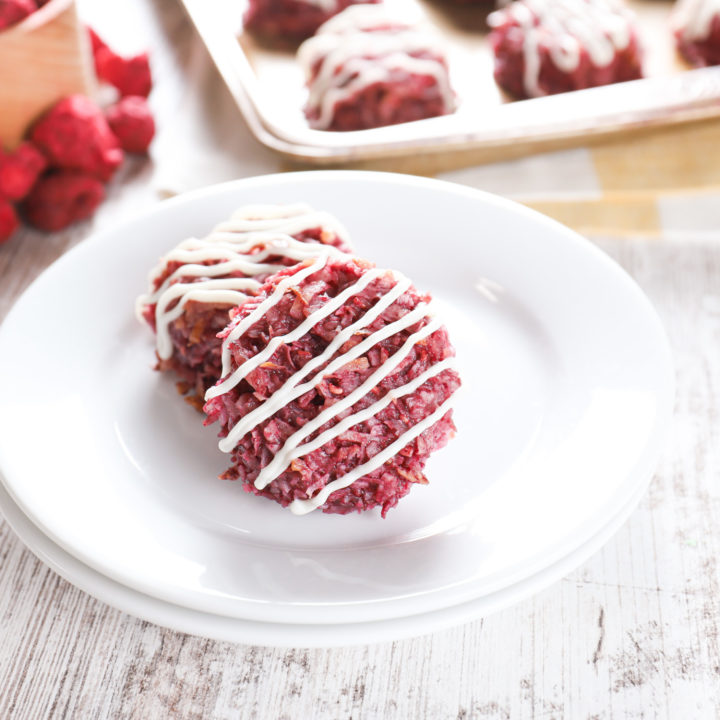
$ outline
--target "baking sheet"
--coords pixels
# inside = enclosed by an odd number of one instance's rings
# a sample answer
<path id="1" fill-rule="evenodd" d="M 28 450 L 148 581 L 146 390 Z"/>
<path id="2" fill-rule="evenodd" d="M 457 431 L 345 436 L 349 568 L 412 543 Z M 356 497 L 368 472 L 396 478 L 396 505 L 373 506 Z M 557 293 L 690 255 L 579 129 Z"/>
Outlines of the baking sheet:
<path id="1" fill-rule="evenodd" d="M 452 82 L 460 100 L 455 114 L 390 127 L 343 133 L 309 129 L 302 111 L 306 94 L 304 79 L 293 49 L 271 47 L 242 31 L 242 16 L 246 4 L 237 0 L 182 0 L 189 14 L 255 136 L 267 146 L 294 159 L 319 163 L 348 162 L 390 156 L 463 151 L 476 148 L 515 151 L 519 143 L 530 150 L 547 148 L 556 143 L 647 126 L 669 124 L 720 115 L 720 68 L 689 69 L 677 55 L 668 22 L 673 3 L 662 0 L 633 0 L 628 4 L 636 11 L 645 54 L 646 79 L 522 101 L 511 101 L 495 84 L 492 73 L 493 59 L 487 40 L 486 9 L 435 0 L 386 0 L 385 4 L 392 13 L 417 18 L 439 35 L 447 51 Z"/>

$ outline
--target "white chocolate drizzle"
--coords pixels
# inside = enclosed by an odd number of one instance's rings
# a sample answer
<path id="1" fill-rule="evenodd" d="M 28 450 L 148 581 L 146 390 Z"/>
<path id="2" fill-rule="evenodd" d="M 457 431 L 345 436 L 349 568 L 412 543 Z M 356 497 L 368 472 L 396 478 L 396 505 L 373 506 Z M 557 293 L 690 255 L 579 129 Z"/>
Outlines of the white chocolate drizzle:
<path id="1" fill-rule="evenodd" d="M 318 129 L 326 129 L 331 125 L 335 107 L 374 83 L 390 82 L 399 71 L 409 74 L 432 77 L 442 100 L 444 111 L 451 112 L 455 107 L 455 95 L 451 86 L 442 48 L 432 35 L 390 18 L 380 5 L 353 5 L 340 13 L 321 26 L 316 35 L 303 43 L 298 50 L 298 59 L 309 81 L 308 111 L 318 116 L 310 122 Z"/>
<path id="2" fill-rule="evenodd" d="M 303 0 L 307 5 L 311 5 L 317 7 L 323 11 L 329 13 L 336 12 L 338 8 L 338 4 L 337 0 Z"/>
<path id="3" fill-rule="evenodd" d="M 685 40 L 691 42 L 700 42 L 706 40 L 710 34 L 713 18 L 720 16 L 720 0 L 679 0 L 674 8 L 671 23 L 676 32 Z"/>
<path id="4" fill-rule="evenodd" d="M 404 292 L 410 287 L 410 281 L 402 277 L 394 287 L 357 321 L 346 328 L 346 332 L 340 334 L 333 339 L 324 352 L 309 361 L 298 371 L 270 398 L 261 405 L 243 417 L 221 442 L 220 449 L 229 453 L 238 441 L 260 423 L 269 418 L 283 406 L 315 387 L 317 383 L 313 381 L 300 385 L 298 384 L 311 372 L 317 369 L 327 362 L 348 338 L 371 323 Z M 344 354 L 340 360 L 333 363 L 325 369 L 325 374 L 333 372 L 357 357 L 381 339 L 402 328 L 396 325 L 390 331 L 386 331 L 381 338 L 375 333 L 365 345 L 359 344 Z"/>
<path id="5" fill-rule="evenodd" d="M 375 416 L 395 400 L 413 392 L 425 382 L 446 370 L 454 370 L 454 358 L 449 358 L 433 365 L 411 381 L 390 390 L 380 399 L 363 409 L 345 417 L 311 441 L 302 444 L 310 435 L 352 407 L 394 372 L 410 354 L 417 343 L 428 337 L 442 326 L 427 303 L 421 303 L 398 319 L 368 335 L 361 341 L 334 357 L 345 344 L 375 320 L 411 287 L 411 282 L 400 273 L 379 269 L 370 269 L 337 295 L 312 312 L 292 331 L 272 339 L 264 349 L 229 372 L 220 383 L 206 392 L 206 399 L 214 398 L 236 387 L 243 378 L 269 359 L 283 345 L 297 340 L 380 277 L 391 275 L 395 284 L 356 321 L 339 331 L 322 353 L 311 359 L 268 398 L 238 421 L 219 442 L 220 449 L 228 454 L 251 431 L 286 405 L 319 385 L 323 379 L 368 352 L 380 342 L 427 319 L 427 323 L 407 337 L 403 344 L 356 389 L 327 407 L 288 437 L 269 463 L 261 470 L 254 482 L 256 488 L 262 490 L 284 472 L 293 461 L 334 439 L 350 428 Z M 346 487 L 377 468 L 445 414 L 450 407 L 449 399 L 436 411 L 411 427 L 392 444 L 393 452 L 386 449 L 358 468 L 332 481 L 315 496 L 307 500 L 295 500 L 289 507 L 294 514 L 305 514 L 322 505 L 332 491 Z M 280 282 L 272 293 L 235 326 L 223 342 L 223 355 L 231 358 L 231 345 L 279 302 L 287 290 L 297 286 L 324 266 L 328 259 L 325 255 Z M 302 382 L 317 369 L 316 375 Z"/>
<path id="6" fill-rule="evenodd" d="M 324 244 L 298 241 L 294 236 L 319 227 L 323 233 L 334 235 L 345 243 L 349 242 L 346 231 L 338 221 L 327 213 L 314 211 L 304 203 L 283 206 L 263 205 L 245 206 L 233 214 L 229 221 L 219 223 L 209 235 L 201 239 L 191 238 L 182 242 L 163 257 L 150 274 L 149 283 L 151 290 L 137 299 L 136 308 L 138 316 L 142 317 L 143 307 L 155 304 L 156 345 L 158 358 L 169 359 L 174 351 L 169 326 L 182 315 L 188 302 L 235 306 L 240 304 L 256 293 L 261 284 L 254 276 L 271 274 L 285 267 L 283 263 L 264 263 L 270 257 L 281 257 L 299 262 L 322 255 L 339 255 L 338 249 Z M 179 267 L 154 289 L 170 263 L 178 263 Z"/>
<path id="7" fill-rule="evenodd" d="M 294 449 L 288 453 L 286 464 L 321 447 L 328 442 L 352 427 L 373 417 L 383 410 L 393 401 L 414 392 L 424 383 L 446 370 L 454 370 L 456 366 L 454 358 L 449 358 L 432 366 L 408 383 L 400 387 L 389 390 L 384 397 L 368 407 L 344 418 L 336 425 L 318 436 L 313 440 L 297 447 L 298 443 L 294 443 Z M 312 431 L 316 429 L 323 423 L 319 423 Z"/>
<path id="8" fill-rule="evenodd" d="M 374 471 L 390 459 L 404 447 L 437 422 L 452 408 L 453 397 L 450 397 L 435 411 L 411 428 L 399 438 L 365 463 L 355 468 L 345 475 L 330 482 L 313 497 L 306 500 L 294 499 L 289 506 L 292 513 L 298 515 L 304 515 L 320 507 L 327 499 L 332 492 L 347 487 L 361 477 Z"/>
<path id="9" fill-rule="evenodd" d="M 360 400 L 390 374 L 409 354 L 418 341 L 424 338 L 441 327 L 440 321 L 435 318 L 417 332 L 410 335 L 404 345 L 362 383 L 358 388 L 323 411 L 288 438 L 283 447 L 274 457 L 272 461 L 263 469 L 255 482 L 256 487 L 262 489 L 279 475 L 288 465 L 297 446 L 312 433 Z M 340 434 L 337 423 L 333 428 L 325 432 L 330 440 Z M 421 307 L 424 312 L 427 307 Z"/>
<path id="10" fill-rule="evenodd" d="M 557 68 L 566 74 L 578 69 L 582 48 L 586 50 L 593 65 L 599 68 L 608 66 L 613 60 L 617 52 L 627 48 L 631 40 L 634 15 L 620 0 L 518 0 L 488 16 L 488 25 L 492 28 L 502 26 L 510 19 L 522 30 L 524 66 L 523 85 L 528 96 L 537 97 L 545 94 L 539 83 L 541 59 L 540 48 L 546 46 L 552 61 Z"/>

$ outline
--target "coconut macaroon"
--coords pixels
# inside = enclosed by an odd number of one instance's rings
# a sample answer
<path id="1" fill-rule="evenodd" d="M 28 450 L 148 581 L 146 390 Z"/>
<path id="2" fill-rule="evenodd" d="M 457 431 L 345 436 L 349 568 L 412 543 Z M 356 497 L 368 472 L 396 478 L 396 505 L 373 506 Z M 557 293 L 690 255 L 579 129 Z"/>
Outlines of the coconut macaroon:
<path id="1" fill-rule="evenodd" d="M 199 408 L 206 390 L 218 380 L 221 373 L 221 340 L 217 337 L 230 321 L 231 310 L 257 293 L 265 279 L 277 271 L 323 253 L 341 254 L 352 250 L 347 232 L 337 220 L 327 213 L 316 211 L 304 204 L 279 206 L 265 205 L 243 207 L 204 238 L 186 240 L 162 257 L 150 274 L 148 292 L 137 299 L 137 313 L 156 333 L 157 370 L 176 372 L 180 379 L 179 390 L 184 393 L 191 391 L 188 399 Z"/>
<path id="2" fill-rule="evenodd" d="M 636 79 L 642 77 L 642 55 L 634 14 L 619 0 L 517 0 L 507 6 L 490 14 L 487 21 L 492 29 L 489 40 L 495 57 L 494 75 L 499 86 L 517 98 L 535 97 Z"/>
<path id="3" fill-rule="evenodd" d="M 320 256 L 271 276 L 256 296 L 240 306 L 223 334 L 221 380 L 206 392 L 208 421 L 221 424 L 220 449 L 231 455 L 231 465 L 222 477 L 240 481 L 248 492 L 267 497 L 300 515 L 320 508 L 323 512 L 343 514 L 378 507 L 384 516 L 416 484 L 428 483 L 422 470 L 431 452 L 444 446 L 453 435 L 452 396 L 460 384 L 447 331 L 434 312 L 430 296 L 420 294 L 409 280 L 396 271 L 379 269 L 365 260 Z"/>
<path id="4" fill-rule="evenodd" d="M 688 62 L 697 67 L 720 65 L 720 0 L 679 0 L 675 5 L 671 19 L 671 23 L 675 36 L 678 49 Z"/>
<path id="5" fill-rule="evenodd" d="M 431 33 L 388 15 L 382 6 L 360 5 L 348 8 L 323 25 L 314 36 L 301 45 L 297 55 L 307 77 L 308 95 L 305 113 L 309 123 L 314 129 L 333 130 L 356 130 L 384 126 L 447 114 L 455 111 L 456 99 L 450 81 L 445 53 L 437 38 Z"/>

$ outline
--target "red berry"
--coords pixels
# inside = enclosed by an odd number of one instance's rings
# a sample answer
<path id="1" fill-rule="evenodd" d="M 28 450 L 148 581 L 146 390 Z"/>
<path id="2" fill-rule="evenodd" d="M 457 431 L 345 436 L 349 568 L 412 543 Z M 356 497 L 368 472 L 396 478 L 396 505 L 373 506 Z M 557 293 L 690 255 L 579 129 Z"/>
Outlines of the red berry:
<path id="1" fill-rule="evenodd" d="M 90 38 L 93 55 L 100 49 L 108 47 L 106 43 L 100 37 L 90 26 L 86 26 Z"/>
<path id="2" fill-rule="evenodd" d="M 7 241 L 19 227 L 19 221 L 13 205 L 7 200 L 0 198 L 0 243 Z"/>
<path id="3" fill-rule="evenodd" d="M 110 128 L 118 138 L 123 149 L 128 152 L 135 153 L 142 153 L 146 152 L 155 133 L 155 126 L 153 117 L 146 99 L 139 96 L 127 96 L 106 110 L 106 115 Z"/>
<path id="4" fill-rule="evenodd" d="M 23 214 L 31 225 L 46 231 L 56 231 L 64 228 L 76 221 L 90 217 L 104 198 L 104 186 L 96 177 L 82 172 L 61 170 L 51 172 L 40 178 L 22 205 Z"/>
<path id="5" fill-rule="evenodd" d="M 152 80 L 148 53 L 143 53 L 127 58 L 116 54 L 109 47 L 100 47 L 94 52 L 95 67 L 97 75 L 100 79 L 112 85 L 120 92 L 121 96 L 135 95 L 147 97 L 152 89 Z"/>
<path id="6" fill-rule="evenodd" d="M 0 0 L 0 30 L 7 28 L 19 22 L 29 15 L 36 11 L 38 6 L 34 0 Z"/>
<path id="7" fill-rule="evenodd" d="M 94 59 L 96 73 L 99 79 L 113 86 L 119 91 L 121 96 L 137 95 L 147 98 L 152 88 L 152 80 L 148 54 L 144 53 L 129 57 L 124 57 L 114 52 L 94 30 L 88 26 L 87 29 L 90 37 Z"/>
<path id="8" fill-rule="evenodd" d="M 103 181 L 107 181 L 122 162 L 124 156 L 118 140 L 110 128 L 100 108 L 88 98 L 82 95 L 72 95 L 60 101 L 36 123 L 31 134 L 31 140 L 47 155 L 51 166 L 63 169 L 74 169 L 83 171 L 96 177 Z"/>
<path id="9" fill-rule="evenodd" d="M 0 195 L 15 201 L 20 200 L 27 195 L 40 174 L 47 167 L 47 162 L 43 154 L 30 142 L 23 142 L 13 153 L 3 154 L 0 150 Z"/>

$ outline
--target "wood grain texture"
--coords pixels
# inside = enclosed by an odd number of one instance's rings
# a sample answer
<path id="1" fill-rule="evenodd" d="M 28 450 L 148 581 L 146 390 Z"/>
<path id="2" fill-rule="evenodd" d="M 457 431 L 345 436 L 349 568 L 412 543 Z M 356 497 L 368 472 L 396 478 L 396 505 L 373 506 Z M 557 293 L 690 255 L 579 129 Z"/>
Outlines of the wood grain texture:
<path id="1" fill-rule="evenodd" d="M 658 718 L 670 720 L 720 717 L 720 484 L 720 242 L 606 238 L 598 244 L 628 270 L 653 301 L 669 333 L 677 368 L 677 400 L 673 427 L 655 479 L 636 512 L 609 543 L 578 570 L 534 598 L 490 617 L 450 630 L 407 641 L 329 650 L 275 650 L 211 641 L 159 628 L 107 607 L 59 578 L 26 550 L 4 521 L 0 521 L 0 717 L 4 720 L 138 718 L 245 718 L 252 720 L 423 718 L 469 720 Z M 42 269 L 95 228 L 102 228 L 155 203 L 149 163 L 135 159 L 109 187 L 109 198 L 94 221 L 52 236 L 25 231 L 0 248 L 0 318 Z M 182 99 L 184 61 L 194 37 L 174 2 L 129 0 L 123 9 L 141 31 L 138 41 L 153 44 L 155 72 L 165 78 L 154 99 L 161 126 L 168 126 Z"/>
<path id="2" fill-rule="evenodd" d="M 80 23 L 74 0 L 53 0 L 23 21 L 0 34 L 0 139 L 3 146 L 11 149 L 21 141 L 31 123 L 57 100 L 72 93 L 92 94 L 96 90 L 89 39 Z"/>

